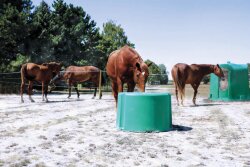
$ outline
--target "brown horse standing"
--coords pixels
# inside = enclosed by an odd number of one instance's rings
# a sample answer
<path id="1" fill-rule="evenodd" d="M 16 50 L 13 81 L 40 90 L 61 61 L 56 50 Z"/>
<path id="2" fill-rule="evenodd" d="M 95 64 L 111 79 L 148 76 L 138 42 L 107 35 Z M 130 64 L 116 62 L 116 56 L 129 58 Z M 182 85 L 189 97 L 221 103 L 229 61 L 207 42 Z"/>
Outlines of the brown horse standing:
<path id="1" fill-rule="evenodd" d="M 44 94 L 47 103 L 48 101 L 47 97 L 48 85 L 53 76 L 54 75 L 59 73 L 62 65 L 59 63 L 51 62 L 49 63 L 45 63 L 41 65 L 40 65 L 33 63 L 27 63 L 22 65 L 21 70 L 21 89 L 20 87 L 21 102 L 24 102 L 23 97 L 23 93 L 25 85 L 25 81 L 28 80 L 29 82 L 28 88 L 29 100 L 30 98 L 31 102 L 35 102 L 34 101 L 31 96 L 31 93 L 34 80 L 35 81 L 40 82 L 42 85 L 42 92 L 43 102 L 44 100 Z"/>
<path id="2" fill-rule="evenodd" d="M 80 95 L 78 90 L 77 88 L 77 84 L 81 82 L 83 82 L 90 81 L 94 83 L 95 89 L 93 98 L 97 97 L 96 96 L 97 88 L 99 84 L 100 78 L 100 69 L 96 67 L 92 66 L 70 66 L 66 68 L 65 71 L 58 75 L 54 78 L 53 79 L 51 83 L 54 83 L 56 80 L 61 79 L 65 80 L 66 81 L 68 85 L 69 93 L 68 98 L 72 97 L 71 96 L 71 86 L 73 85 L 77 93 L 78 99 Z M 101 99 L 102 95 L 102 91 L 99 96 L 99 99 Z M 101 80 L 103 84 L 103 78 L 101 75 Z"/>
<path id="3" fill-rule="evenodd" d="M 194 90 L 193 103 L 195 106 L 196 104 L 196 100 L 197 90 L 203 77 L 208 74 L 213 73 L 219 77 L 224 77 L 223 71 L 222 70 L 218 64 L 217 65 L 205 64 L 195 64 L 189 65 L 181 63 L 177 63 L 172 69 L 172 72 L 171 70 L 173 81 L 174 79 L 176 93 L 177 105 L 179 105 L 178 96 L 178 91 L 180 92 L 181 102 L 182 106 L 183 104 L 183 99 L 185 92 L 185 84 L 191 84 Z"/>
<path id="4" fill-rule="evenodd" d="M 123 87 L 124 83 L 126 83 L 128 87 L 128 92 L 133 92 L 136 85 L 136 83 L 139 90 L 139 91 L 144 92 L 145 90 L 145 85 L 147 81 L 148 75 L 149 77 L 149 72 L 148 68 L 151 64 L 148 65 L 144 63 L 142 59 L 138 53 L 133 49 L 127 46 L 125 46 L 120 49 L 115 51 L 110 54 L 106 67 L 107 74 L 111 80 L 112 82 L 112 89 L 116 103 L 117 101 L 117 97 L 119 92 L 123 92 Z"/>

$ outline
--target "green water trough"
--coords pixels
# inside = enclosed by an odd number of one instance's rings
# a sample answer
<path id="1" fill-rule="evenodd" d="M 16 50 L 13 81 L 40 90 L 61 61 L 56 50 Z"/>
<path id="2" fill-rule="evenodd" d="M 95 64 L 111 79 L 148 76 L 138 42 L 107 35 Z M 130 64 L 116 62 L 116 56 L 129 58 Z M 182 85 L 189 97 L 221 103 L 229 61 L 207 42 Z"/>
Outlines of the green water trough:
<path id="1" fill-rule="evenodd" d="M 127 93 L 119 93 L 118 98 L 118 107 L 116 124 L 118 129 L 125 131 L 140 132 L 157 132 L 168 131 L 172 129 L 172 122 L 171 99 L 171 95 L 168 93 L 147 93 L 131 92 Z"/>

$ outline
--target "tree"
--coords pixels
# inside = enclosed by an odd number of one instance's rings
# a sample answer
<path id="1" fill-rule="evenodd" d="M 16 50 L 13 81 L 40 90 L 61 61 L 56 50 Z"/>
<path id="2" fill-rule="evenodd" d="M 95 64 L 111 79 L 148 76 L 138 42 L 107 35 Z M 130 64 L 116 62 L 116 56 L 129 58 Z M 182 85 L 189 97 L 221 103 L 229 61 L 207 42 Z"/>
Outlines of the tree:
<path id="1" fill-rule="evenodd" d="M 168 82 L 168 73 L 165 65 L 163 64 L 159 64 L 159 67 L 161 72 L 160 73 L 161 75 L 160 80 L 160 84 L 167 84 Z"/>
<path id="2" fill-rule="evenodd" d="M 14 1 L 2 0 L 0 6 L 0 57 L 1 61 L 0 68 L 1 71 L 9 71 L 6 67 L 10 62 L 16 59 L 17 53 L 20 53 L 25 54 L 26 52 L 25 42 L 27 37 L 29 36 L 29 26 L 31 10 L 33 6 L 32 7 L 32 2 L 29 0 L 18 0 Z"/>
<path id="3" fill-rule="evenodd" d="M 53 20 L 52 15 L 52 13 L 48 4 L 43 1 L 42 1 L 38 7 L 36 7 L 32 15 L 32 24 L 30 25 L 30 29 L 31 29 L 29 38 L 28 42 L 29 50 L 29 54 L 31 61 L 35 63 L 39 63 L 52 61 L 56 60 L 52 54 L 52 50 L 53 50 L 52 46 L 51 33 L 51 21 Z"/>
<path id="4" fill-rule="evenodd" d="M 134 48 L 135 46 L 134 44 L 129 41 L 127 36 L 125 34 L 124 29 L 120 26 L 122 25 L 116 25 L 113 21 L 109 21 L 109 22 L 103 24 L 103 30 L 101 34 L 103 38 L 103 44 L 109 45 L 110 46 L 106 48 L 106 52 L 109 54 L 115 50 L 116 50 L 124 46 L 125 45 L 127 45 Z"/>
<path id="5" fill-rule="evenodd" d="M 150 60 L 146 60 L 145 63 L 148 64 L 152 62 L 152 64 L 149 68 L 149 73 L 150 75 L 148 79 L 148 83 L 153 84 L 159 84 L 160 82 L 161 75 L 159 74 L 161 74 L 161 70 L 160 69 L 155 63 Z"/>
<path id="6" fill-rule="evenodd" d="M 72 4 L 68 5 L 61 0 L 56 0 L 52 5 L 54 9 L 53 16 L 52 31 L 52 35 L 51 33 L 53 48 L 54 48 L 53 53 L 57 61 L 63 61 L 65 65 L 81 65 L 82 62 L 86 63 L 91 63 L 96 64 L 94 62 L 97 58 L 95 55 L 97 46 L 98 46 L 100 38 L 99 30 L 96 26 L 96 24 L 86 12 L 80 7 L 74 7 Z M 85 59 L 87 61 L 81 61 Z"/>

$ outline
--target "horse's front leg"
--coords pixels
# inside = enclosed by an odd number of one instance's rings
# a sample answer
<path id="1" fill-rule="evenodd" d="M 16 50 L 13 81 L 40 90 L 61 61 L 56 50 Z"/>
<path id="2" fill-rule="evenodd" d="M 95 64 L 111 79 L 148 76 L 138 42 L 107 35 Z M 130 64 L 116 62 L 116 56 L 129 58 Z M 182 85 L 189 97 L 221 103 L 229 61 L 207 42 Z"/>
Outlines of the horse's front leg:
<path id="1" fill-rule="evenodd" d="M 68 98 L 72 97 L 71 96 L 71 84 L 72 84 L 70 80 L 68 80 L 68 87 L 69 91 Z"/>
<path id="2" fill-rule="evenodd" d="M 48 85 L 47 83 L 44 89 L 45 101 L 48 102 L 47 93 L 48 95 Z"/>
<path id="3" fill-rule="evenodd" d="M 117 105 L 117 103 L 118 89 L 117 82 L 116 84 L 113 80 L 112 84 L 112 88 L 113 94 Z"/>
<path id="4" fill-rule="evenodd" d="M 24 103 L 23 96 L 23 94 L 25 86 L 25 83 L 26 82 L 22 81 L 20 89 L 21 103 Z"/>
<path id="5" fill-rule="evenodd" d="M 96 96 L 97 88 L 96 86 L 94 89 L 94 94 L 92 98 L 93 100 Z"/>
<path id="6" fill-rule="evenodd" d="M 77 83 L 74 83 L 73 85 L 75 89 L 75 90 L 77 93 L 77 94 L 78 99 L 80 95 L 77 87 Z"/>
<path id="7" fill-rule="evenodd" d="M 197 92 L 199 85 L 200 84 L 191 84 L 194 90 L 194 93 L 193 100 L 192 100 L 194 105 L 196 105 L 196 97 L 198 90 Z"/>
<path id="8" fill-rule="evenodd" d="M 31 102 L 35 102 L 32 98 L 31 96 L 32 92 L 33 82 L 31 81 L 29 81 L 28 90 L 29 98 Z"/>
<path id="9" fill-rule="evenodd" d="M 119 78 L 117 81 L 118 89 L 118 93 L 121 92 L 123 92 L 123 84 L 121 80 Z"/>
<path id="10" fill-rule="evenodd" d="M 42 101 L 45 101 L 44 96 L 44 80 L 42 83 Z"/>

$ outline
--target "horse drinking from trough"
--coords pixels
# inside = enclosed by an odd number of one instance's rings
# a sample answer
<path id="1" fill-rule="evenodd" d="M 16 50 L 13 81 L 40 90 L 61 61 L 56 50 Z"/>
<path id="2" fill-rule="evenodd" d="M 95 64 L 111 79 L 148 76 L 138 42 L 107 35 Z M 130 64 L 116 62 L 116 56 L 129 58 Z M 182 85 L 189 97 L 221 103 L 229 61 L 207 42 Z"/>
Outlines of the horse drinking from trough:
<path id="1" fill-rule="evenodd" d="M 151 62 L 148 66 L 146 63 L 145 64 L 139 54 L 132 48 L 131 49 L 129 46 L 125 46 L 120 49 L 113 52 L 109 55 L 108 61 L 106 67 L 107 74 L 111 80 L 112 82 L 112 90 L 117 104 L 117 97 L 119 92 L 123 92 L 123 87 L 124 83 L 126 83 L 128 88 L 127 92 L 133 92 L 136 85 L 137 85 L 139 91 L 144 92 L 145 90 L 145 85 L 147 81 L 148 75 L 149 77 L 149 72 L 148 67 L 152 64 Z"/>
<path id="2" fill-rule="evenodd" d="M 51 84 L 52 84 L 58 80 L 64 80 L 66 81 L 68 85 L 69 93 L 68 98 L 72 97 L 71 96 L 71 86 L 73 85 L 77 93 L 77 95 L 78 99 L 80 95 L 77 86 L 77 84 L 81 82 L 91 81 L 94 85 L 94 94 L 93 98 L 97 97 L 96 96 L 97 88 L 99 86 L 99 82 L 101 78 L 101 84 L 105 83 L 104 82 L 104 79 L 102 74 L 101 76 L 101 71 L 99 68 L 92 66 L 69 66 L 62 72 L 55 77 L 51 82 Z M 102 95 L 101 89 L 100 92 L 99 99 L 101 99 Z"/>
<path id="3" fill-rule="evenodd" d="M 43 102 L 44 100 L 44 94 L 45 96 L 46 102 L 48 102 L 47 96 L 48 90 L 48 85 L 53 76 L 59 73 L 62 65 L 59 63 L 53 62 L 49 62 L 51 63 L 44 63 L 41 65 L 40 65 L 33 63 L 27 63 L 22 65 L 21 70 L 21 85 L 20 90 L 21 100 L 22 104 L 24 102 L 23 97 L 23 93 L 25 85 L 26 80 L 30 81 L 29 82 L 28 87 L 28 91 L 29 99 L 32 101 L 30 102 L 34 102 L 34 101 L 31 96 L 32 89 L 33 85 L 33 82 L 36 81 L 42 84 L 42 92 Z"/>
<path id="4" fill-rule="evenodd" d="M 175 84 L 175 88 L 177 103 L 178 106 L 179 104 L 178 95 L 178 91 L 179 91 L 181 99 L 181 103 L 183 106 L 183 100 L 185 93 L 185 84 L 191 84 L 194 90 L 193 100 L 193 104 L 196 105 L 196 97 L 198 88 L 203 77 L 208 74 L 213 73 L 219 77 L 224 77 L 224 74 L 222 70 L 218 64 L 217 65 L 205 64 L 195 64 L 189 65 L 181 63 L 175 64 L 171 71 L 172 77 Z"/>

